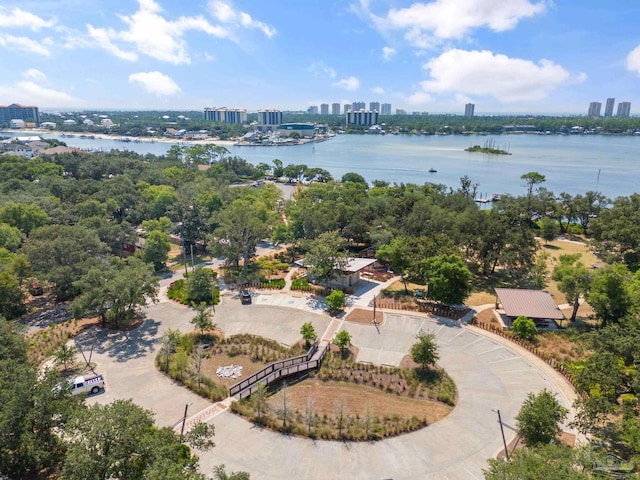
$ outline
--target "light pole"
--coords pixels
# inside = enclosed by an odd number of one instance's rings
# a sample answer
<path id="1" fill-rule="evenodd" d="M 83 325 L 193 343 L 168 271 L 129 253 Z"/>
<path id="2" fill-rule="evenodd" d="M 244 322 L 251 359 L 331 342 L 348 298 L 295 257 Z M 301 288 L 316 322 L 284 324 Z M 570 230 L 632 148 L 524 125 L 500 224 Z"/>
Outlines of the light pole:
<path id="1" fill-rule="evenodd" d="M 185 405 L 185 409 L 184 414 L 182 421 L 182 424 L 180 436 L 180 440 L 181 442 L 183 441 L 183 437 L 187 415 L 188 409 L 191 404 L 192 406 L 192 403 L 189 403 Z"/>
<path id="2" fill-rule="evenodd" d="M 501 431 L 504 448 L 506 460 L 509 461 L 509 454 L 505 437 L 503 425 L 501 418 L 501 414 L 499 409 L 492 409 L 492 411 L 497 413 Z"/>

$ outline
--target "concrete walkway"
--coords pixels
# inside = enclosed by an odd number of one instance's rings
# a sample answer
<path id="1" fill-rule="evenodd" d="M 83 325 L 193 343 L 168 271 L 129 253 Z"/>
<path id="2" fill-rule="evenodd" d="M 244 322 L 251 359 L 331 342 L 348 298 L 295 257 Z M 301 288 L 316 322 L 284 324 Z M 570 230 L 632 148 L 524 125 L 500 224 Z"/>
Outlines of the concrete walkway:
<path id="1" fill-rule="evenodd" d="M 192 309 L 163 300 L 146 308 L 147 320 L 138 330 L 129 333 L 93 332 L 98 342 L 93 359 L 98 365 L 97 372 L 105 374 L 107 384 L 106 393 L 89 398 L 88 402 L 107 403 L 117 398 L 132 398 L 138 404 L 156 413 L 156 423 L 181 428 L 183 420 L 187 429 L 198 421 L 214 421 L 216 429 L 216 449 L 200 453 L 203 472 L 224 462 L 229 470 L 247 470 L 257 479 L 303 478 L 308 479 L 416 479 L 481 479 L 487 458 L 495 456 L 503 446 L 494 409 L 500 409 L 508 442 L 515 436 L 515 416 L 527 394 L 547 388 L 556 393 L 561 403 L 569 409 L 575 396 L 571 387 L 560 374 L 534 355 L 503 338 L 459 322 L 417 313 L 385 311 L 379 331 L 372 325 L 346 322 L 341 318 L 331 318 L 324 311 L 324 305 L 319 299 L 294 292 L 262 293 L 255 294 L 253 305 L 241 305 L 236 292 L 224 291 L 214 321 L 228 334 L 243 332 L 258 334 L 288 344 L 300 337 L 300 325 L 310 320 L 318 332 L 323 332 L 320 342 L 330 342 L 342 327 L 352 334 L 352 342 L 370 363 L 396 365 L 407 352 L 420 328 L 435 334 L 439 347 L 442 365 L 454 380 L 458 389 L 458 403 L 452 413 L 442 421 L 416 432 L 374 443 L 349 443 L 318 441 L 286 436 L 257 428 L 250 423 L 228 412 L 229 400 L 212 404 L 171 381 L 155 368 L 154 361 L 162 334 L 169 328 L 178 328 L 185 332 L 193 329 L 189 322 L 194 313 Z M 356 297 L 349 308 L 364 308 L 375 291 L 386 287 L 378 282 Z M 184 419 L 185 404 L 191 414 Z M 476 312 L 491 306 L 478 307 Z"/>

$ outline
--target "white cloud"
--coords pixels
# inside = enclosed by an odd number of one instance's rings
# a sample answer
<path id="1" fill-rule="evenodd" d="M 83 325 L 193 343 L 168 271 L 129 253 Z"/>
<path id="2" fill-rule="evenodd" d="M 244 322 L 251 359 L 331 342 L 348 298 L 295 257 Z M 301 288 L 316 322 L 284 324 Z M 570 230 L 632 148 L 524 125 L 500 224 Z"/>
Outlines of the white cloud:
<path id="1" fill-rule="evenodd" d="M 209 8 L 213 16 L 219 21 L 226 24 L 231 24 L 241 26 L 245 28 L 256 29 L 260 30 L 263 34 L 269 38 L 272 38 L 276 33 L 276 29 L 268 24 L 252 18 L 250 14 L 240 11 L 234 9 L 232 5 L 226 2 L 218 0 L 214 0 L 209 3 Z"/>
<path id="2" fill-rule="evenodd" d="M 127 52 L 122 50 L 111 41 L 111 38 L 116 36 L 115 32 L 109 28 L 109 30 L 102 28 L 96 28 L 89 24 L 88 23 L 87 28 L 90 37 L 102 48 L 108 52 L 121 59 L 129 61 L 135 61 L 138 59 L 138 55 L 134 52 Z"/>
<path id="3" fill-rule="evenodd" d="M 469 51 L 452 49 L 433 59 L 423 66 L 429 71 L 431 79 L 420 83 L 424 93 L 456 93 L 468 95 L 485 95 L 492 96 L 503 102 L 529 101 L 542 99 L 554 88 L 561 84 L 581 81 L 583 76 L 572 77 L 563 67 L 543 58 L 537 63 L 527 60 L 509 57 L 489 51 Z"/>
<path id="4" fill-rule="evenodd" d="M 140 85 L 148 92 L 158 95 L 173 95 L 181 91 L 180 87 L 168 76 L 158 71 L 154 71 L 150 72 L 140 72 L 129 75 L 129 82 Z"/>
<path id="5" fill-rule="evenodd" d="M 626 65 L 627 69 L 633 72 L 640 74 L 640 45 L 637 47 L 628 54 L 626 61 Z"/>
<path id="6" fill-rule="evenodd" d="M 12 85 L 0 85 L 0 96 L 10 98 L 16 103 L 33 104 L 43 107 L 80 107 L 85 106 L 85 102 L 72 96 L 65 92 L 42 86 L 31 81 L 20 81 Z"/>
<path id="7" fill-rule="evenodd" d="M 385 93 L 385 89 L 379 86 L 376 86 L 371 89 L 371 92 L 375 94 L 381 95 Z"/>
<path id="8" fill-rule="evenodd" d="M 432 96 L 427 93 L 423 91 L 419 91 L 407 97 L 406 98 L 407 103 L 414 106 L 421 106 L 431 102 L 433 100 Z"/>
<path id="9" fill-rule="evenodd" d="M 429 2 L 417 2 L 406 8 L 391 8 L 383 17 L 370 12 L 368 2 L 361 0 L 360 11 L 371 20 L 379 30 L 404 30 L 406 41 L 418 48 L 430 48 L 442 40 L 463 38 L 472 30 L 485 27 L 497 32 L 513 29 L 523 19 L 544 13 L 547 8 L 548 0 L 541 0 L 537 2 L 530 0 L 437 0 Z"/>
<path id="10" fill-rule="evenodd" d="M 325 74 L 331 78 L 335 78 L 337 74 L 335 69 L 332 67 L 327 65 L 322 61 L 315 61 L 306 69 L 316 77 L 321 74 Z"/>
<path id="11" fill-rule="evenodd" d="M 46 41 L 39 42 L 27 37 L 19 37 L 7 34 L 0 34 L 0 47 L 5 47 L 9 49 L 22 51 L 30 53 L 33 53 L 45 56 L 49 56 L 51 52 L 48 47 L 49 42 L 45 40 Z"/>
<path id="12" fill-rule="evenodd" d="M 47 77 L 44 73 L 34 68 L 31 68 L 27 70 L 22 74 L 26 79 L 36 81 L 45 81 Z"/>
<path id="13" fill-rule="evenodd" d="M 396 55 L 397 51 L 394 48 L 386 46 L 382 48 L 382 56 L 385 61 L 389 61 L 392 57 Z"/>
<path id="14" fill-rule="evenodd" d="M 0 28 L 23 27 L 27 27 L 34 31 L 39 29 L 52 27 L 56 23 L 55 20 L 46 20 L 34 14 L 22 10 L 18 8 L 15 8 L 10 11 L 6 8 L 0 7 Z"/>
<path id="15" fill-rule="evenodd" d="M 337 87 L 342 88 L 349 91 L 353 91 L 357 90 L 360 86 L 360 82 L 358 78 L 353 76 L 351 76 L 342 79 L 332 84 L 333 86 Z"/>
<path id="16" fill-rule="evenodd" d="M 91 25 L 87 25 L 88 32 L 97 45 L 121 59 L 132 61 L 137 60 L 137 54 L 133 52 L 127 52 L 117 44 L 122 43 L 134 46 L 138 54 L 143 54 L 161 61 L 176 64 L 187 64 L 191 62 L 187 43 L 183 38 L 186 32 L 191 30 L 200 31 L 215 37 L 222 38 L 229 36 L 227 30 L 219 25 L 213 25 L 202 16 L 180 17 L 175 20 L 168 20 L 161 15 L 162 9 L 154 0 L 138 0 L 139 8 L 133 15 L 119 15 L 120 19 L 129 27 L 125 30 L 117 31 L 111 28 L 96 28 Z"/>

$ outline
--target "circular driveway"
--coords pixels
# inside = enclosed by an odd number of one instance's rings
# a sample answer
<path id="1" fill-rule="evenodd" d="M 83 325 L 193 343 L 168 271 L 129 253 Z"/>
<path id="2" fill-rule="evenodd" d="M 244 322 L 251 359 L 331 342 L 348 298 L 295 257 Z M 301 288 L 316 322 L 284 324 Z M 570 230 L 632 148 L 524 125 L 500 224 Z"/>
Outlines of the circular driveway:
<path id="1" fill-rule="evenodd" d="M 515 417 L 528 393 L 547 388 L 557 393 L 559 401 L 567 408 L 571 403 L 570 392 L 565 393 L 555 372 L 540 360 L 503 343 L 500 338 L 450 321 L 415 315 L 387 314 L 379 335 L 373 325 L 345 323 L 343 328 L 352 333 L 352 343 L 360 349 L 359 359 L 380 364 L 393 364 L 405 355 L 420 329 L 435 334 L 439 347 L 440 363 L 454 380 L 458 389 L 458 404 L 450 415 L 425 429 L 375 443 L 350 443 L 318 441 L 286 436 L 257 428 L 250 423 L 229 413 L 224 413 L 215 418 L 217 445 L 212 451 L 201 455 L 201 463 L 205 470 L 223 462 L 231 470 L 246 470 L 258 479 L 304 478 L 309 479 L 482 479 L 487 459 L 495 456 L 503 445 L 495 408 L 501 411 L 507 441 L 515 437 Z"/>
<path id="2" fill-rule="evenodd" d="M 385 313 L 385 321 L 378 332 L 373 325 L 345 323 L 343 327 L 351 333 L 353 344 L 359 348 L 359 360 L 380 364 L 397 364 L 415 341 L 415 335 L 420 330 L 434 333 L 439 347 L 440 363 L 455 382 L 458 389 L 458 404 L 449 416 L 425 429 L 375 443 L 350 443 L 318 441 L 286 436 L 254 427 L 251 423 L 225 411 L 212 419 L 216 429 L 216 448 L 199 454 L 203 472 L 210 472 L 213 466 L 225 463 L 228 470 L 246 470 L 256 479 L 304 478 L 309 479 L 480 479 L 488 458 L 494 457 L 503 446 L 495 408 L 501 411 L 507 442 L 515 436 L 514 418 L 527 394 L 546 388 L 557 393 L 559 401 L 567 408 L 571 404 L 572 391 L 554 370 L 536 357 L 494 335 L 453 322 L 415 314 Z M 97 372 L 106 374 L 107 388 L 104 394 L 90 398 L 88 402 L 106 403 L 118 398 L 131 398 L 140 405 L 154 411 L 158 425 L 173 425 L 182 418 L 185 404 L 190 404 L 189 416 L 211 404 L 176 384 L 155 369 L 154 360 L 162 334 L 169 328 L 180 328 L 183 332 L 193 329 L 189 322 L 194 310 L 166 301 L 147 307 L 147 321 L 135 332 L 112 334 L 101 332 L 92 358 L 98 363 Z M 227 334 L 253 333 L 288 344 L 300 339 L 300 325 L 311 320 L 320 336 L 331 319 L 307 310 L 257 304 L 241 306 L 239 300 L 224 295 L 222 304 L 216 307 L 215 323 Z"/>

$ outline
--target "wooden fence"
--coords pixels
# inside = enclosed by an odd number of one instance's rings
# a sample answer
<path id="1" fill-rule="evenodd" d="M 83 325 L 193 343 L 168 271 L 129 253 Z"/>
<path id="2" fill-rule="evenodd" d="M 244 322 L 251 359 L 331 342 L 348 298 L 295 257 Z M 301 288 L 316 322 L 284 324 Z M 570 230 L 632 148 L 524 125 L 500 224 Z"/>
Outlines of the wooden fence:
<path id="1" fill-rule="evenodd" d="M 312 359 L 318 350 L 318 344 L 316 341 L 311 347 L 307 354 L 275 362 L 268 365 L 259 371 L 247 378 L 235 384 L 229 388 L 229 396 L 235 396 L 240 399 L 248 397 L 258 388 L 260 384 L 268 385 L 281 378 L 298 373 L 318 368 L 325 357 L 329 349 L 328 343 L 316 358 Z"/>
<path id="2" fill-rule="evenodd" d="M 529 342 L 506 332 L 501 328 L 488 323 L 482 323 L 474 322 L 469 324 L 496 334 L 526 349 L 547 363 L 557 371 L 577 390 L 577 384 L 575 380 L 568 369 L 554 358 L 540 351 L 537 346 Z"/>
<path id="3" fill-rule="evenodd" d="M 425 313 L 430 313 L 439 316 L 456 320 L 460 319 L 469 312 L 469 309 L 455 309 L 445 305 L 436 302 L 432 302 L 424 300 L 414 300 L 406 302 L 402 302 L 392 298 L 377 295 L 375 298 L 375 304 L 376 308 L 409 311 Z M 373 300 L 368 306 L 373 307 Z"/>

